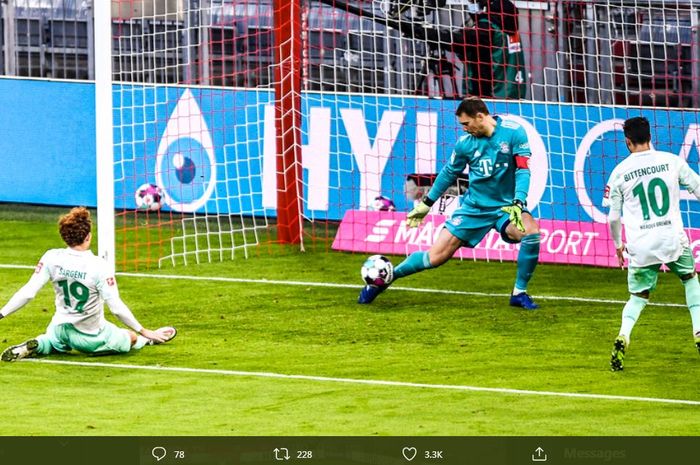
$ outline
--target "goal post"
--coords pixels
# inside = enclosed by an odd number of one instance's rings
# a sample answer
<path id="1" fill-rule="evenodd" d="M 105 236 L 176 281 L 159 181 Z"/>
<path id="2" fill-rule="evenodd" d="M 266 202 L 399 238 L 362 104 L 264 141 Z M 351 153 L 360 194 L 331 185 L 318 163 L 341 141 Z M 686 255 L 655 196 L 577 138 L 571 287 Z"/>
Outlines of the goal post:
<path id="1" fill-rule="evenodd" d="M 113 123 L 112 115 L 113 106 L 111 53 L 95 53 L 95 106 L 96 150 L 97 234 L 98 255 L 107 261 L 114 272 L 115 266 L 115 207 Z M 108 2 L 96 1 L 93 6 L 95 24 L 99 24 L 103 27 L 94 28 L 94 45 L 96 50 L 111 50 L 111 9 Z"/>
<path id="2" fill-rule="evenodd" d="M 278 238 L 283 243 L 302 243 L 302 181 L 301 136 L 302 111 L 301 106 L 301 67 L 302 45 L 301 14 L 301 0 L 274 0 L 275 58 L 274 86 L 275 96 L 275 122 L 277 141 L 277 216 Z"/>

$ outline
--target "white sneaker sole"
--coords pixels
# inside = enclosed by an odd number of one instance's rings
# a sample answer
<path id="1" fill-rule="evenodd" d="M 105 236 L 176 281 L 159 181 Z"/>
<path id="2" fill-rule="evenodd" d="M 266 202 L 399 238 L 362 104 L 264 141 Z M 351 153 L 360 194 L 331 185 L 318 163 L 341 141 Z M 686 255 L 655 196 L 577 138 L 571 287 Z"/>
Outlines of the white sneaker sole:
<path id="1" fill-rule="evenodd" d="M 167 327 L 162 327 L 157 329 L 156 332 L 158 332 L 166 336 L 165 340 L 164 341 L 159 343 L 155 342 L 153 343 L 156 344 L 162 344 L 170 341 L 176 337 L 177 335 L 177 329 L 171 326 L 165 326 Z"/>
<path id="2" fill-rule="evenodd" d="M 9 347 L 4 351 L 0 357 L 1 360 L 7 362 L 11 362 L 30 357 L 36 355 L 36 351 L 39 345 L 37 340 L 31 339 L 21 344 Z"/>

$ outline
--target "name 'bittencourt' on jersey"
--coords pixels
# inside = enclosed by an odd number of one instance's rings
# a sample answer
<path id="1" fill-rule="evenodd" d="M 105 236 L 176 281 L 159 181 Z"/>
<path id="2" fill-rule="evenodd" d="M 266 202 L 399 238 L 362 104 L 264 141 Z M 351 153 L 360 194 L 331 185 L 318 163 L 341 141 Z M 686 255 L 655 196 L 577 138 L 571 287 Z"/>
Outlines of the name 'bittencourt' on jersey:
<path id="1" fill-rule="evenodd" d="M 658 173 L 666 172 L 670 170 L 670 166 L 667 162 L 666 164 L 653 166 L 649 167 L 639 168 L 624 174 L 624 181 L 627 182 L 635 179 L 640 176 L 645 176 Z"/>

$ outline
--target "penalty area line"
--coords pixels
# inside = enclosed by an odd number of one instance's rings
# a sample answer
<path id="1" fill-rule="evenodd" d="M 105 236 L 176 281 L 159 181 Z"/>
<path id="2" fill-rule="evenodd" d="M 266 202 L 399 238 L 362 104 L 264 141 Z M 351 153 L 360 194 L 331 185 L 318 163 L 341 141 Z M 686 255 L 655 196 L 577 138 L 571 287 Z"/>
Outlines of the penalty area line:
<path id="1" fill-rule="evenodd" d="M 362 285 L 334 283 L 308 282 L 303 281 L 238 278 L 210 276 L 202 276 L 180 275 L 148 273 L 116 272 L 116 276 L 134 277 L 138 278 L 221 282 L 256 284 L 265 284 L 295 286 L 359 289 Z M 396 286 L 391 286 L 388 291 L 400 291 L 454 295 L 476 296 L 483 297 L 510 297 L 508 293 L 489 293 L 485 292 L 419 288 Z M 622 300 L 569 296 L 533 295 L 533 299 L 559 301 L 586 302 L 604 304 L 624 305 L 626 301 Z M 685 308 L 687 305 L 662 302 L 648 302 L 649 306 Z M 7 264 L 0 264 L 0 269 L 34 269 L 34 266 Z"/>
<path id="2" fill-rule="evenodd" d="M 558 397 L 599 400 L 624 401 L 700 406 L 700 401 L 660 398 L 581 393 L 576 393 L 483 387 L 460 385 L 435 384 L 380 380 L 329 377 L 319 376 L 286 374 L 267 372 L 254 372 L 231 370 L 178 367 L 152 366 L 125 364 L 115 364 L 96 362 L 85 362 L 39 359 L 26 359 L 21 362 L 28 362 L 44 364 L 135 370 L 216 375 L 243 377 L 283 379 L 319 382 L 410 388 L 493 393 L 512 395 L 524 395 Z"/>

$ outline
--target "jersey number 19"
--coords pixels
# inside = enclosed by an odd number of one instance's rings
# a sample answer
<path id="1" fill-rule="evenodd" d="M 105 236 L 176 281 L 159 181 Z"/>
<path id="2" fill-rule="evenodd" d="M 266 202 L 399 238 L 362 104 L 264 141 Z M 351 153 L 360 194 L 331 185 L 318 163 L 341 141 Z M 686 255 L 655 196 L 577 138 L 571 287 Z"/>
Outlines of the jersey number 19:
<path id="1" fill-rule="evenodd" d="M 86 286 L 77 281 L 73 281 L 69 285 L 68 280 L 63 280 L 56 282 L 63 290 L 65 306 L 73 307 L 75 311 L 81 313 L 85 304 L 88 300 L 90 291 Z M 71 297 L 76 301 L 74 307 L 72 306 Z"/>

